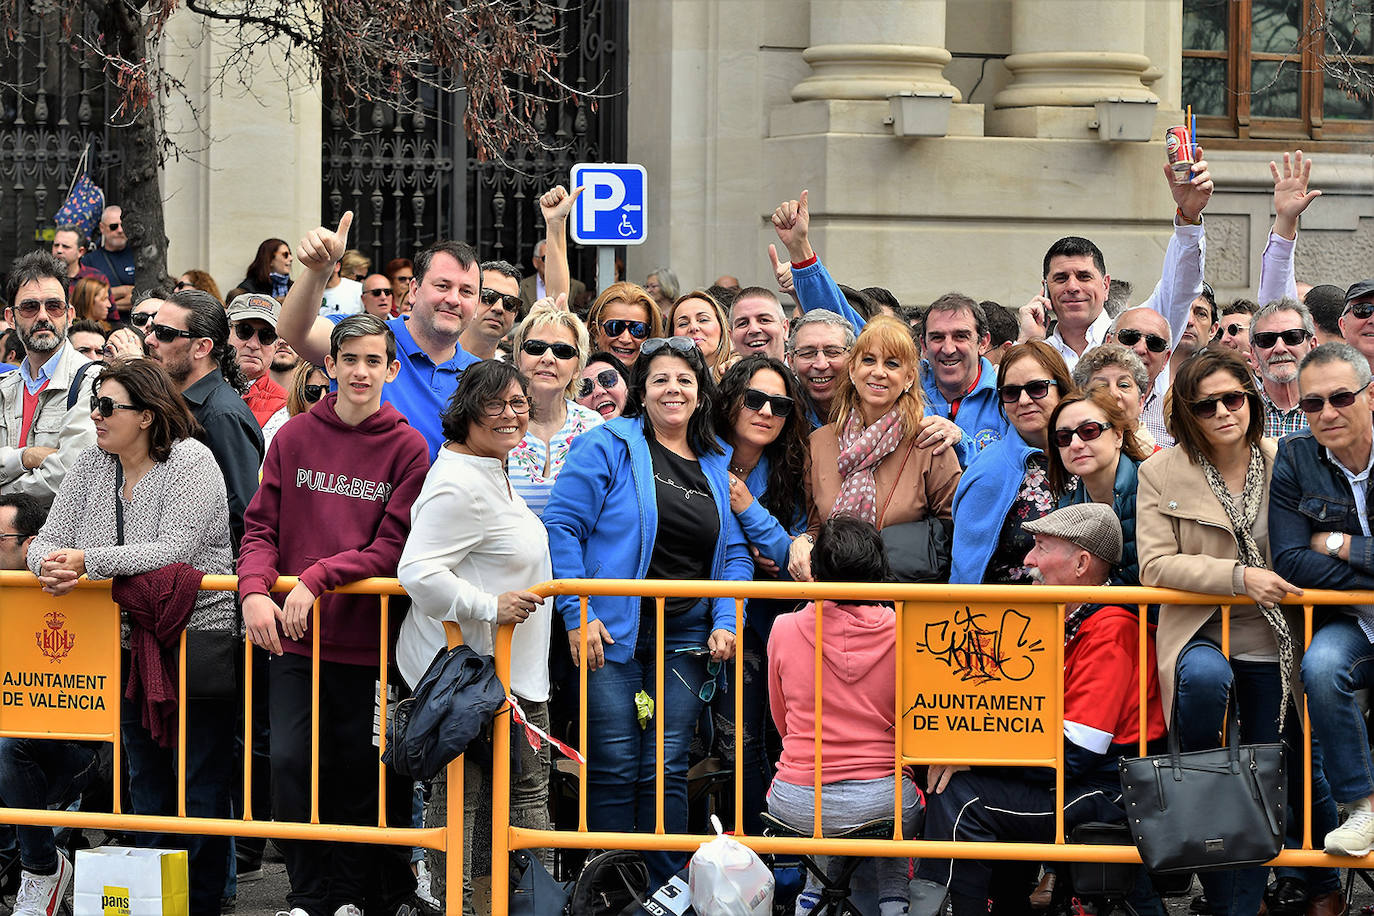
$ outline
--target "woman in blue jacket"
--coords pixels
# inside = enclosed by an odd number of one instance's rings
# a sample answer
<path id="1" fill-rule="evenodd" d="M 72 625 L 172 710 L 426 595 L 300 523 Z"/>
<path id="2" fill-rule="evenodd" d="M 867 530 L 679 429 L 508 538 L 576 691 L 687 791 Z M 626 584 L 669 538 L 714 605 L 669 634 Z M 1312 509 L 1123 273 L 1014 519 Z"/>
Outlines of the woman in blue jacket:
<path id="1" fill-rule="evenodd" d="M 729 500 L 730 449 L 713 434 L 714 383 L 699 350 L 689 337 L 645 340 L 633 370 L 627 414 L 576 438 L 544 512 L 554 575 L 560 578 L 751 580 L 754 564 Z M 664 715 L 665 767 L 664 831 L 686 832 L 688 746 L 705 703 L 714 695 L 717 675 L 735 652 L 735 609 L 733 599 L 668 598 L 664 608 L 664 697 L 655 697 L 658 632 L 655 601 L 633 597 L 595 596 L 588 600 L 586 634 L 587 694 L 588 756 L 589 827 L 594 831 L 643 832 L 655 830 L 656 740 L 652 718 L 641 721 L 635 697 L 642 692 L 654 701 L 651 715 Z M 575 663 L 581 664 L 580 600 L 568 595 L 557 600 Z M 655 881 L 665 882 L 686 860 L 678 853 L 645 854 Z"/>
<path id="2" fill-rule="evenodd" d="M 1046 451 L 1050 416 L 1061 399 L 1073 392 L 1073 383 L 1061 354 L 1042 341 L 1032 341 L 1009 348 L 998 368 L 999 401 L 1016 434 L 1003 437 L 980 452 L 961 477 L 953 501 L 954 532 L 950 583 L 971 584 L 994 583 L 1007 584 L 1030 583 L 1030 569 L 1023 561 L 1033 543 L 1033 537 L 1020 526 L 1053 510 L 1055 498 L 1048 482 Z"/>
<path id="3" fill-rule="evenodd" d="M 801 407 L 805 404 L 796 378 L 780 360 L 755 353 L 734 363 L 721 378 L 716 414 L 716 430 L 732 449 L 730 466 L 730 504 L 755 557 L 755 579 L 788 580 L 787 559 L 791 539 L 806 529 L 806 483 L 809 477 L 808 422 Z M 755 598 L 748 602 L 748 624 L 739 645 L 744 657 L 743 684 L 728 683 L 715 702 L 715 723 L 728 759 L 741 761 L 744 768 L 744 829 L 754 836 L 762 832 L 761 814 L 772 777 L 772 761 L 766 750 L 765 731 L 768 727 L 767 644 L 775 615 L 793 610 L 793 603 Z M 743 689 L 742 739 L 734 730 L 734 688 Z"/>
<path id="4" fill-rule="evenodd" d="M 1051 447 L 1047 452 L 1049 483 L 1052 491 L 1058 495 L 1058 507 L 1079 503 L 1098 502 L 1112 506 L 1121 523 L 1123 535 L 1123 549 L 1120 561 L 1112 571 L 1110 585 L 1139 586 L 1139 569 L 1135 540 L 1137 472 L 1140 462 L 1152 455 L 1152 449 L 1137 438 L 1135 425 L 1119 405 L 1116 394 L 1104 384 L 1098 384 L 1086 392 L 1078 392 L 1063 398 L 1051 414 L 1048 434 Z"/>

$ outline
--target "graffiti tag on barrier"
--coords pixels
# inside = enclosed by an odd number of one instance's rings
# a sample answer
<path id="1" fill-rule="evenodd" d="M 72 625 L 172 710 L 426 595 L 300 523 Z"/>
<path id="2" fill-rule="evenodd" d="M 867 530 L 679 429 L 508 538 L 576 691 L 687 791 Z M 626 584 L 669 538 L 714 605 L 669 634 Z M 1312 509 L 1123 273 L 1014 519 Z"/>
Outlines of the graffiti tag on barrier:
<path id="1" fill-rule="evenodd" d="M 975 612 L 965 605 L 948 619 L 926 623 L 923 635 L 916 643 L 918 653 L 924 651 L 959 675 L 961 680 L 979 684 L 996 681 L 1020 682 L 1031 677 L 1035 671 L 1035 656 L 1046 649 L 1040 639 L 1029 638 L 1027 634 L 1031 621 L 1029 617 L 1014 609 L 1005 609 L 998 620 L 991 614 Z"/>

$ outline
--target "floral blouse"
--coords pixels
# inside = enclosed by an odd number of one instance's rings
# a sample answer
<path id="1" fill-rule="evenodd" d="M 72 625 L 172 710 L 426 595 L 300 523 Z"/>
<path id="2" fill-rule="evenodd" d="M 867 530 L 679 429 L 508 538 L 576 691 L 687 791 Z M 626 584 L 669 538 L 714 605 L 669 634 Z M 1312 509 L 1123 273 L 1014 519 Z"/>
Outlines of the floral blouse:
<path id="1" fill-rule="evenodd" d="M 1031 582 L 1030 569 L 1024 561 L 1034 542 L 1033 536 L 1021 528 L 1025 522 L 1039 519 L 1054 509 L 1056 502 L 1047 480 L 1047 460 L 1043 454 L 1034 454 L 1027 459 L 1027 469 L 1020 488 L 1008 512 L 983 580 L 985 584 L 1014 584 Z"/>
<path id="2" fill-rule="evenodd" d="M 541 518 L 551 490 L 567 456 L 571 443 L 577 436 L 603 423 L 603 419 L 597 411 L 582 406 L 571 400 L 566 400 L 567 415 L 563 425 L 547 444 L 534 433 L 528 432 L 510 452 L 507 459 L 507 471 L 511 487 L 519 493 L 533 513 Z"/>

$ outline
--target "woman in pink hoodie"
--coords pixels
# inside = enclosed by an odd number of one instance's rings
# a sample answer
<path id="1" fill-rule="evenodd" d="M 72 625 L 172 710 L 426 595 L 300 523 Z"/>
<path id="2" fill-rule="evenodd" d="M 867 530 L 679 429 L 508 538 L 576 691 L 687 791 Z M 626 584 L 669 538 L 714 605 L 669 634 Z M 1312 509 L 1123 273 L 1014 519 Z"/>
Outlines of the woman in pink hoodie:
<path id="1" fill-rule="evenodd" d="M 893 802 L 895 671 L 895 613 L 889 606 L 824 602 L 822 608 L 822 830 L 826 835 L 891 815 Z M 808 604 L 796 612 L 780 616 L 774 624 L 768 645 L 770 702 L 773 719 L 782 739 L 782 753 L 768 798 L 770 813 L 801 831 L 811 831 L 814 813 L 814 726 L 815 604 Z M 815 581 L 885 581 L 891 576 L 881 537 L 873 525 L 845 515 L 830 518 L 817 534 L 811 560 Z M 907 860 L 903 858 L 877 858 L 879 916 L 897 916 L 907 911 Z M 916 787 L 909 777 L 903 777 L 903 832 L 908 837 L 914 833 L 918 811 Z M 797 916 L 812 914 L 819 902 L 819 883 L 810 875 L 797 903 Z"/>

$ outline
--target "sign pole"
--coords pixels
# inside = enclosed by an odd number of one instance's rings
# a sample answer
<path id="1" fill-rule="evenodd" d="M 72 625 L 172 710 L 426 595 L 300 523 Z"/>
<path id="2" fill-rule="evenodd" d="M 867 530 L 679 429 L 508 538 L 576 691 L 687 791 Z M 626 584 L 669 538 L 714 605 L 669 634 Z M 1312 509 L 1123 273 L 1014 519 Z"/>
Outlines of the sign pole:
<path id="1" fill-rule="evenodd" d="M 616 281 L 615 264 L 615 246 L 604 245 L 597 248 L 597 286 L 598 294 L 604 291 Z"/>

